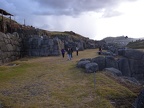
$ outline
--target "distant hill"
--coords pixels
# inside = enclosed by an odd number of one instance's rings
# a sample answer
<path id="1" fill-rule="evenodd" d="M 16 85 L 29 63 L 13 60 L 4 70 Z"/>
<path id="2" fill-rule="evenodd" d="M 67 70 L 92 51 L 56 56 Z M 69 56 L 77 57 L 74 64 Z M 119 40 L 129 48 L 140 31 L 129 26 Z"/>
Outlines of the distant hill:
<path id="1" fill-rule="evenodd" d="M 144 39 L 140 40 L 140 39 L 133 42 L 128 43 L 127 46 L 128 48 L 139 49 L 144 49 Z"/>
<path id="2" fill-rule="evenodd" d="M 106 43 L 115 43 L 125 45 L 126 45 L 130 42 L 138 40 L 134 38 L 130 38 L 126 36 L 119 36 L 117 37 L 107 37 L 103 39 Z"/>

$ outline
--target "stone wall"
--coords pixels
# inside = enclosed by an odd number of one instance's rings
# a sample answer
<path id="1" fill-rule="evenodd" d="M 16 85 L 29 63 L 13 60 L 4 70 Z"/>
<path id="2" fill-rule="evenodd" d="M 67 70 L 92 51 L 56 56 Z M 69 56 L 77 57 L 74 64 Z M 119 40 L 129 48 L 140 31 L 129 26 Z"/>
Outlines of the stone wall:
<path id="1" fill-rule="evenodd" d="M 67 34 L 55 34 L 57 35 L 52 35 L 52 37 L 56 37 L 61 40 L 64 44 L 66 51 L 68 47 L 72 48 L 75 52 L 76 48 L 75 50 L 76 46 L 80 49 L 79 50 L 83 51 L 83 50 L 87 49 L 91 49 L 98 48 L 98 44 L 97 46 L 98 42 L 95 41 L 85 37 L 80 37 L 76 35 L 73 35 L 69 34 L 71 35 Z"/>
<path id="2" fill-rule="evenodd" d="M 21 39 L 17 33 L 9 34 L 5 34 L 1 32 L 0 33 L 0 65 L 4 63 L 12 61 L 20 58 L 21 56 L 21 45 L 22 47 L 21 42 L 22 40 Z"/>
<path id="3" fill-rule="evenodd" d="M 49 36 L 48 34 L 44 34 L 42 31 L 41 35 L 37 29 L 35 30 L 19 30 L 17 34 L 16 32 L 12 34 L 9 33 L 5 34 L 1 32 L 0 33 L 0 65 L 5 63 L 13 61 L 25 56 L 57 56 L 61 54 L 61 50 L 63 47 L 66 51 L 68 47 L 73 48 L 74 52 L 77 45 L 81 51 L 85 49 L 88 49 L 97 48 L 96 43 L 94 40 L 91 40 L 87 38 L 82 37 L 78 38 L 77 36 L 66 35 L 62 35 L 58 34 L 53 36 Z"/>
<path id="4" fill-rule="evenodd" d="M 119 66 L 119 68 L 122 72 L 124 74 L 127 76 L 134 77 L 139 80 L 144 81 L 143 78 L 144 80 L 144 52 L 142 51 L 131 49 L 120 49 L 119 51 L 118 49 L 118 54 L 123 57 L 118 60 Z"/>
<path id="5" fill-rule="evenodd" d="M 20 34 L 20 35 L 17 33 L 16 32 L 12 34 L 8 33 L 9 34 L 5 34 L 1 32 L 0 33 L 0 65 L 4 64 L 5 63 L 13 61 L 22 58 L 20 57 L 29 56 L 55 56 L 60 55 L 60 51 L 63 47 L 64 49 L 64 44 L 60 39 L 56 38 L 50 38 L 47 36 L 43 36 L 33 35 L 29 36 L 29 35 Z"/>
<path id="6" fill-rule="evenodd" d="M 56 56 L 60 55 L 60 50 L 65 47 L 64 46 L 63 42 L 59 39 L 57 38 L 50 38 L 47 36 L 33 36 L 29 38 L 27 44 L 26 43 L 27 47 L 27 55 L 30 56 Z"/>

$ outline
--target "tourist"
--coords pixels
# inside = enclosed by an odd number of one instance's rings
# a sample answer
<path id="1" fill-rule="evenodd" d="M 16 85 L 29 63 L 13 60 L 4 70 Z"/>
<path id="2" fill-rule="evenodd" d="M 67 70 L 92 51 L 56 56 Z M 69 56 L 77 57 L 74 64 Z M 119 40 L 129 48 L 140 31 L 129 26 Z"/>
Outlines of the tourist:
<path id="1" fill-rule="evenodd" d="M 61 52 L 63 59 L 65 55 L 65 50 L 63 49 L 61 49 Z"/>
<path id="2" fill-rule="evenodd" d="M 68 47 L 67 52 L 68 60 L 71 60 L 71 49 L 69 48 Z"/>
<path id="3" fill-rule="evenodd" d="M 101 55 L 102 51 L 102 47 L 100 45 L 99 50 L 99 55 Z"/>
<path id="4" fill-rule="evenodd" d="M 73 49 L 71 48 L 70 47 L 71 53 L 71 59 L 73 57 L 72 52 L 73 54 Z"/>
<path id="5" fill-rule="evenodd" d="M 79 49 L 76 45 L 76 54 L 78 57 L 78 51 Z"/>

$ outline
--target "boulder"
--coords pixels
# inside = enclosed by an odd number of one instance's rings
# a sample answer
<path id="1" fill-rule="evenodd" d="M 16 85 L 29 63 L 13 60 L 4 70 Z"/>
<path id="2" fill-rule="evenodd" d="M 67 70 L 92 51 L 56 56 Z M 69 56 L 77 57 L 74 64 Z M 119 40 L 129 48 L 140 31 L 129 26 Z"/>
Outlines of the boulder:
<path id="1" fill-rule="evenodd" d="M 127 58 L 132 59 L 141 60 L 144 54 L 142 51 L 133 49 L 126 49 L 124 55 L 123 56 Z"/>
<path id="2" fill-rule="evenodd" d="M 79 60 L 82 61 L 87 61 L 85 60 L 91 61 L 93 59 L 89 58 L 85 58 L 87 59 L 84 58 Z"/>
<path id="3" fill-rule="evenodd" d="M 98 71 L 98 64 L 96 63 L 87 63 L 85 66 L 85 68 L 87 73 L 93 73 L 97 71 Z"/>
<path id="4" fill-rule="evenodd" d="M 110 56 L 106 56 L 105 59 L 106 64 L 106 68 L 111 68 L 112 67 L 118 69 L 118 64 L 114 57 Z"/>
<path id="5" fill-rule="evenodd" d="M 118 65 L 119 69 L 122 73 L 123 76 L 129 76 L 130 77 L 131 76 L 131 72 L 129 64 L 129 60 L 126 58 L 120 58 L 118 61 Z"/>
<path id="6" fill-rule="evenodd" d="M 100 71 L 102 71 L 105 67 L 106 63 L 105 65 L 105 57 L 101 56 L 95 58 L 94 59 L 93 57 L 92 62 L 97 63 Z"/>
<path id="7" fill-rule="evenodd" d="M 120 80 L 122 81 L 130 83 L 135 85 L 139 85 L 140 86 L 141 85 L 139 81 L 135 78 L 133 77 L 122 76 L 118 78 L 122 79 Z"/>
<path id="8" fill-rule="evenodd" d="M 113 68 L 105 68 L 104 71 L 106 71 L 110 72 L 115 75 L 118 76 L 122 76 L 122 72 L 119 70 L 112 67 Z"/>
<path id="9" fill-rule="evenodd" d="M 143 80 L 144 78 L 144 60 L 139 60 L 129 59 L 129 63 L 132 76 L 139 80 Z"/>
<path id="10" fill-rule="evenodd" d="M 137 99 L 136 99 L 134 104 L 134 108 L 144 108 L 144 88 L 138 96 Z"/>
<path id="11" fill-rule="evenodd" d="M 89 63 L 91 62 L 88 60 L 84 60 L 86 61 L 80 61 L 77 63 L 77 67 L 80 68 L 85 68 L 85 66 L 88 62 Z"/>

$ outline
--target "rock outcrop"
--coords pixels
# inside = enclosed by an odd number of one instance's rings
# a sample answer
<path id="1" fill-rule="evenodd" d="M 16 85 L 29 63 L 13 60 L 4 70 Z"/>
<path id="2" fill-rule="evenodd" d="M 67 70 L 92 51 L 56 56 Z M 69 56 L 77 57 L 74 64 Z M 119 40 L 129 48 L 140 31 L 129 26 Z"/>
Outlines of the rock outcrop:
<path id="1" fill-rule="evenodd" d="M 144 108 L 144 88 L 138 96 L 134 104 L 134 108 Z"/>
<path id="2" fill-rule="evenodd" d="M 60 55 L 60 51 L 63 47 L 64 49 L 64 43 L 62 43 L 60 39 L 56 38 L 53 38 L 53 39 L 46 36 L 33 36 L 31 37 L 30 37 L 27 44 L 27 48 L 28 52 L 27 54 L 30 56 L 56 56 Z"/>
<path id="3" fill-rule="evenodd" d="M 119 70 L 121 72 L 122 76 L 130 77 L 134 77 L 135 78 L 142 83 L 144 83 L 144 58 L 143 60 L 144 56 L 144 52 L 138 50 L 128 49 L 123 49 L 122 51 L 122 48 L 118 54 L 122 57 L 120 57 L 116 59 L 114 56 L 101 56 L 94 58 L 90 59 L 92 60 L 88 62 L 88 64 L 90 63 L 96 63 L 98 64 L 98 68 L 100 72 L 101 71 L 106 68 L 113 68 Z M 87 65 L 87 64 L 83 64 L 86 65 Z M 83 60 L 85 60 L 84 58 Z M 85 67 L 84 65 L 83 67 Z M 79 65 L 79 62 L 78 63 Z"/>

